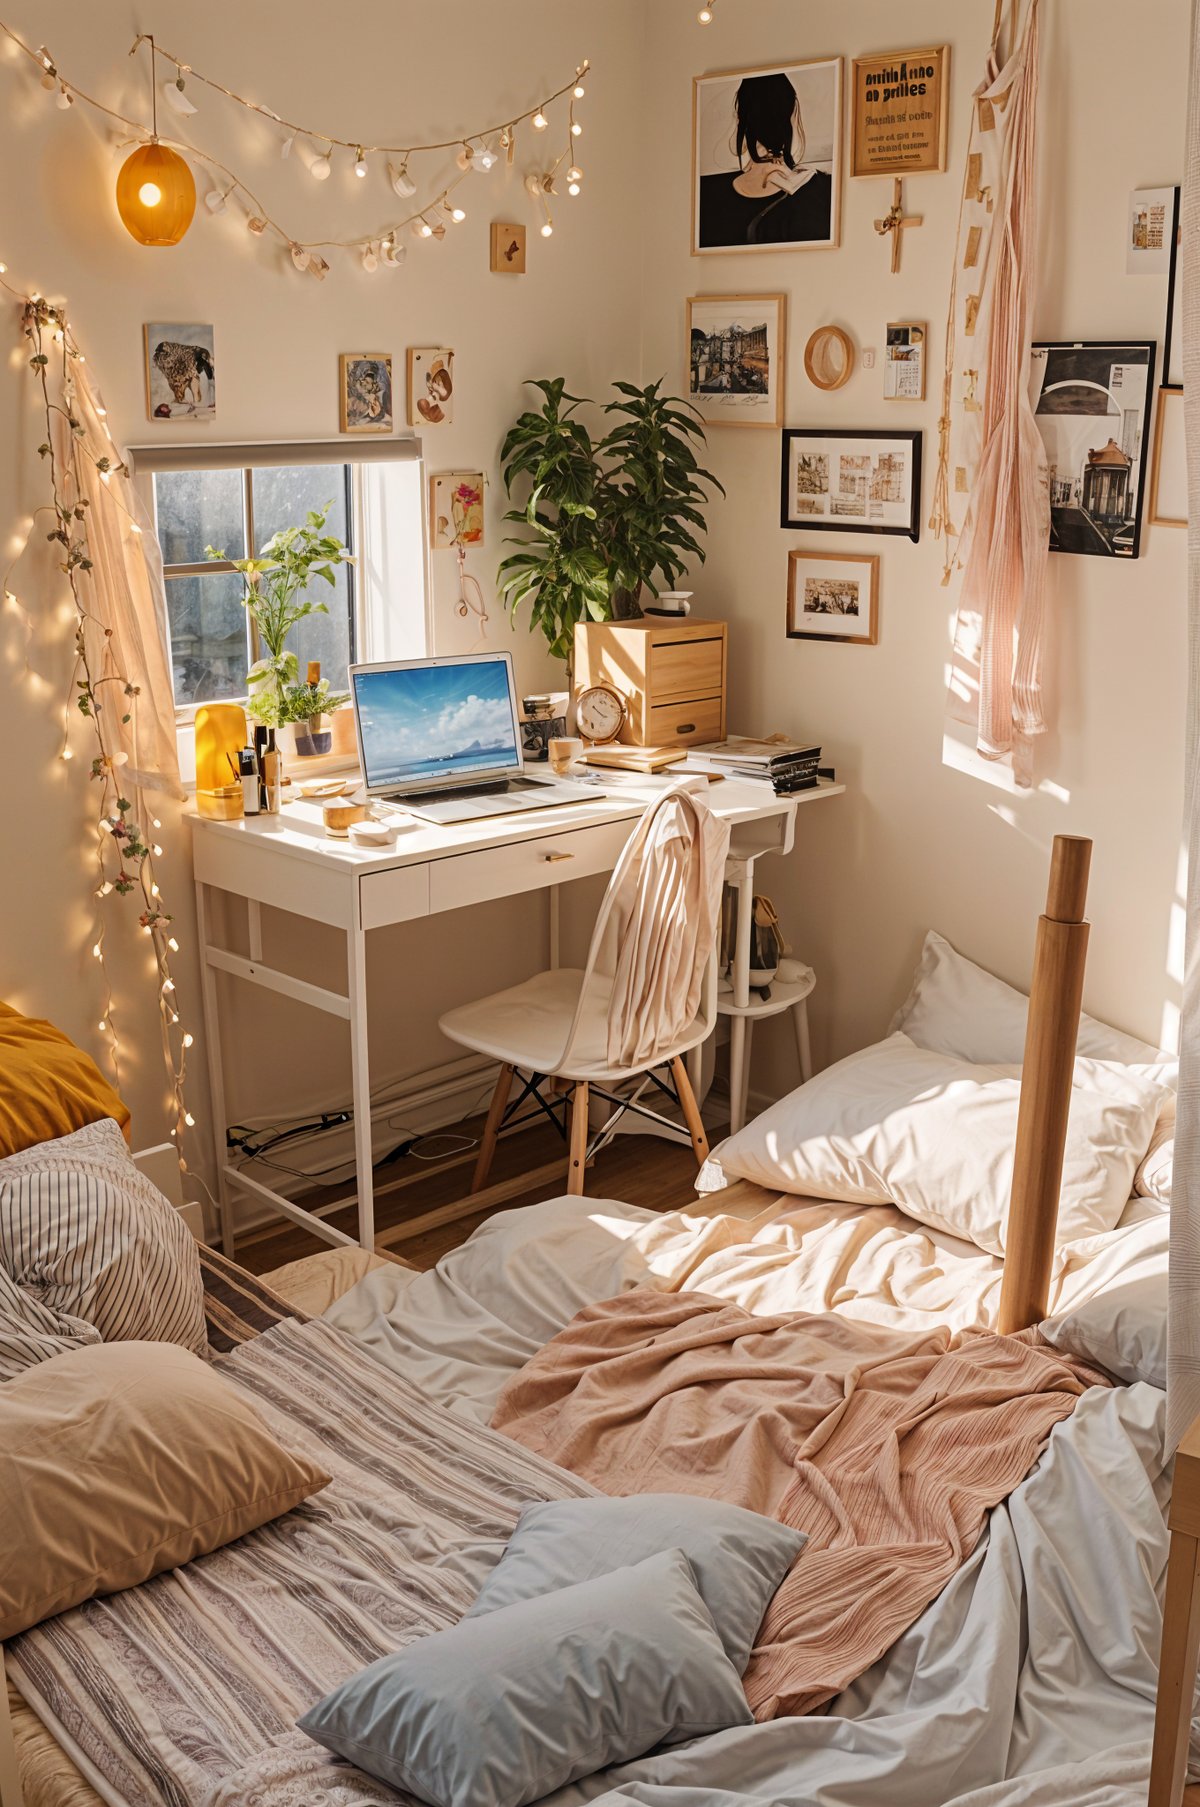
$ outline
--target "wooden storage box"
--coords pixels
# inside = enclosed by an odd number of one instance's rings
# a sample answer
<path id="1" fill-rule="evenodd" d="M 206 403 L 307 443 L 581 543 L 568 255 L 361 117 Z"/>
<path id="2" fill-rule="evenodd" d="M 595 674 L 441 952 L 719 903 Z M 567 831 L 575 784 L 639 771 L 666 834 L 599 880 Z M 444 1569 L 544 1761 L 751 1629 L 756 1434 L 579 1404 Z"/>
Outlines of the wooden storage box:
<path id="1" fill-rule="evenodd" d="M 635 621 L 577 624 L 574 642 L 574 675 L 576 690 L 601 683 L 618 692 L 626 700 L 627 716 L 619 738 L 623 743 L 639 746 L 690 746 L 726 738 L 727 627 L 725 623 L 687 619 L 676 622 L 648 616 Z"/>

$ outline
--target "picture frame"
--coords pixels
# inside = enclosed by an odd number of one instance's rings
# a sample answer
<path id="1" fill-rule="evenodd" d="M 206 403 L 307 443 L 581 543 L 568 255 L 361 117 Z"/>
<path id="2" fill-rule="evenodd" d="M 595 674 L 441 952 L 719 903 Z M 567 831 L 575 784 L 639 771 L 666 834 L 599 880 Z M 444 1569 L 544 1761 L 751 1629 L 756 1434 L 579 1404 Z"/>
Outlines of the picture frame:
<path id="1" fill-rule="evenodd" d="M 830 428 L 785 429 L 782 436 L 781 485 L 781 527 L 791 529 L 899 535 L 918 542 L 921 528 L 922 432 L 878 430 L 840 431 Z"/>
<path id="2" fill-rule="evenodd" d="M 430 545 L 435 550 L 465 547 L 481 548 L 485 542 L 485 524 L 484 503 L 486 479 L 482 471 L 450 471 L 431 475 L 429 481 L 429 527 Z"/>
<path id="3" fill-rule="evenodd" d="M 1071 555 L 1136 557 L 1140 556 L 1149 432 L 1157 347 L 1154 341 L 1036 341 L 1031 354 L 1031 404 L 1046 448 L 1051 516 L 1050 551 Z"/>
<path id="4" fill-rule="evenodd" d="M 454 351 L 449 348 L 420 347 L 408 349 L 407 361 L 408 422 L 411 427 L 428 429 L 452 424 L 454 412 Z"/>
<path id="5" fill-rule="evenodd" d="M 524 224 L 495 221 L 490 226 L 490 268 L 493 273 L 516 275 L 525 275 L 527 266 L 527 228 Z"/>
<path id="6" fill-rule="evenodd" d="M 380 353 L 350 352 L 339 356 L 339 419 L 341 433 L 392 434 L 395 428 L 392 358 L 390 354 Z"/>
<path id="7" fill-rule="evenodd" d="M 692 197 L 692 255 L 745 254 L 787 250 L 835 249 L 840 243 L 842 178 L 844 154 L 844 59 L 839 56 L 719 72 L 693 78 Z M 769 161 L 748 153 L 749 145 L 772 150 Z"/>
<path id="8" fill-rule="evenodd" d="M 1179 386 L 1164 386 L 1159 389 L 1152 450 L 1148 520 L 1153 525 L 1183 528 L 1188 526 L 1188 479 L 1183 388 Z"/>
<path id="9" fill-rule="evenodd" d="M 152 421 L 210 422 L 216 414 L 216 369 L 215 330 L 211 324 L 176 324 L 144 323 L 143 336 L 147 416 Z"/>
<path id="10" fill-rule="evenodd" d="M 786 379 L 786 295 L 698 295 L 688 299 L 686 335 L 688 398 L 706 425 L 778 429 L 783 426 Z"/>
<path id="11" fill-rule="evenodd" d="M 1129 196 L 1126 238 L 1126 274 L 1131 275 L 1171 275 L 1174 245 L 1178 235 L 1181 191 L 1179 187 L 1165 187 L 1132 191 Z"/>
<path id="12" fill-rule="evenodd" d="M 926 374 L 928 343 L 928 323 L 909 320 L 887 323 L 885 331 L 884 370 L 884 400 L 924 401 L 926 397 Z"/>
<path id="13" fill-rule="evenodd" d="M 879 554 L 828 553 L 811 550 L 790 551 L 786 632 L 789 639 L 824 640 L 838 643 L 875 646 L 878 642 Z"/>
<path id="14" fill-rule="evenodd" d="M 946 171 L 947 165 L 950 46 L 946 44 L 914 50 L 873 54 L 853 58 L 851 78 L 851 173 L 852 177 L 889 177 Z"/>
<path id="15" fill-rule="evenodd" d="M 1164 388 L 1183 388 L 1183 299 L 1182 294 L 1184 263 L 1182 252 L 1182 226 L 1177 203 L 1177 221 L 1171 248 L 1171 259 L 1168 288 L 1168 302 L 1164 333 L 1162 381 Z"/>
<path id="16" fill-rule="evenodd" d="M 806 345 L 803 362 L 806 376 L 813 386 L 824 392 L 833 392 L 845 385 L 853 374 L 857 358 L 856 348 L 848 332 L 832 323 L 814 329 Z"/>

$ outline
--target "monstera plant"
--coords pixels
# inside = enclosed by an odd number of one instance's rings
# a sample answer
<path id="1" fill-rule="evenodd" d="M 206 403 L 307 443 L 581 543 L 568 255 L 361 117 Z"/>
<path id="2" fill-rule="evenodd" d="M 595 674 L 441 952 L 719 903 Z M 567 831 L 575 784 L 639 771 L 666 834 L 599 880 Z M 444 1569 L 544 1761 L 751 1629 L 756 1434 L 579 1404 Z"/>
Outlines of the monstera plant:
<path id="1" fill-rule="evenodd" d="M 524 530 L 507 541 L 519 548 L 501 561 L 498 586 L 513 615 L 527 602 L 531 627 L 542 630 L 553 656 L 571 662 L 574 628 L 579 621 L 612 619 L 623 597 L 635 604 L 643 592 L 672 588 L 691 562 L 703 562 L 704 508 L 710 499 L 707 486 L 725 492 L 716 478 L 699 464 L 696 451 L 706 438 L 699 417 L 688 403 L 663 394 L 661 381 L 644 388 L 617 381 L 617 396 L 603 411 L 613 424 L 597 442 L 577 411 L 591 403 L 567 392 L 563 378 L 534 380 L 543 398 L 540 409 L 523 413 L 507 434 L 501 453 L 506 492 L 528 485 L 526 501 L 506 514 L 504 520 Z"/>

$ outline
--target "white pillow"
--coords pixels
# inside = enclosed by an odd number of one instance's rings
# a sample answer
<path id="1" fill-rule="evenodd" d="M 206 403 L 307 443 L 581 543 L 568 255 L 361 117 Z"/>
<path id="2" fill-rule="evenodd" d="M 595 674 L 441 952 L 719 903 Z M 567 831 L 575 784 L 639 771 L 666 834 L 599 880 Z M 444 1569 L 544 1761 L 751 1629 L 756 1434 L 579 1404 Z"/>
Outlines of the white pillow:
<path id="1" fill-rule="evenodd" d="M 198 1249 L 181 1216 L 133 1163 L 117 1123 L 107 1119 L 0 1160 L 0 1382 L 62 1351 L 92 1342 L 138 1341 L 175 1343 L 203 1357 L 207 1354 L 203 1288 Z"/>
<path id="2" fill-rule="evenodd" d="M 1020 1087 L 1019 1069 L 971 1064 L 918 1046 L 899 1032 L 827 1069 L 717 1147 L 697 1179 L 700 1192 L 716 1190 L 732 1175 L 788 1192 L 867 1205 L 892 1202 L 907 1215 L 998 1255 L 1004 1253 Z M 1148 1147 L 1165 1090 L 1162 1085 L 1117 1063 L 1076 1060 L 1057 1233 L 1060 1245 L 1114 1227 L 1129 1198 L 1134 1173 Z"/>
<path id="3" fill-rule="evenodd" d="M 889 1034 L 902 1031 L 918 1046 L 956 1056 L 966 1061 L 1020 1065 L 1024 1058 L 1028 997 L 962 956 L 942 936 L 931 930 L 927 935 L 909 995 L 889 1027 Z M 1088 1058 L 1128 1065 L 1150 1065 L 1163 1069 L 1156 1076 L 1173 1088 L 1177 1086 L 1178 1058 L 1082 1014 L 1076 1052 Z"/>
<path id="4" fill-rule="evenodd" d="M 1162 1216 L 1138 1224 L 1120 1235 L 1119 1243 L 1087 1263 L 1080 1277 L 1087 1286 L 1088 1296 L 1073 1302 L 1039 1325 L 1042 1335 L 1061 1350 L 1095 1363 L 1128 1385 L 1140 1380 L 1166 1390 L 1166 1357 L 1169 1221 Z"/>

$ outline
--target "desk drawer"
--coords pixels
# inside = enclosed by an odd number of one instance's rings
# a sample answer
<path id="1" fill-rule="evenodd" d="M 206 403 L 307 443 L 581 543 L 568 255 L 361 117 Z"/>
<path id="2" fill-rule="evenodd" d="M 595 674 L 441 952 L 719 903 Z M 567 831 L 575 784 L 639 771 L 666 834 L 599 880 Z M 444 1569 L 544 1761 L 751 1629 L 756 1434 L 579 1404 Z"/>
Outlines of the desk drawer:
<path id="1" fill-rule="evenodd" d="M 563 831 L 533 839 L 434 861 L 430 866 L 430 911 L 435 913 L 554 885 L 569 880 L 612 870 L 633 829 L 634 821 Z"/>
<path id="2" fill-rule="evenodd" d="M 718 695 L 724 687 L 724 637 L 719 632 L 708 638 L 653 638 L 649 650 L 649 695 L 652 706 L 667 698 Z"/>
<path id="3" fill-rule="evenodd" d="M 656 746 L 687 746 L 720 740 L 723 736 L 723 701 L 719 695 L 698 700 L 682 701 L 654 706 L 648 711 L 650 727 L 649 744 Z"/>
<path id="4" fill-rule="evenodd" d="M 362 929 L 368 930 L 424 916 L 429 913 L 429 865 L 415 864 L 363 876 L 360 881 L 360 904 Z"/>

